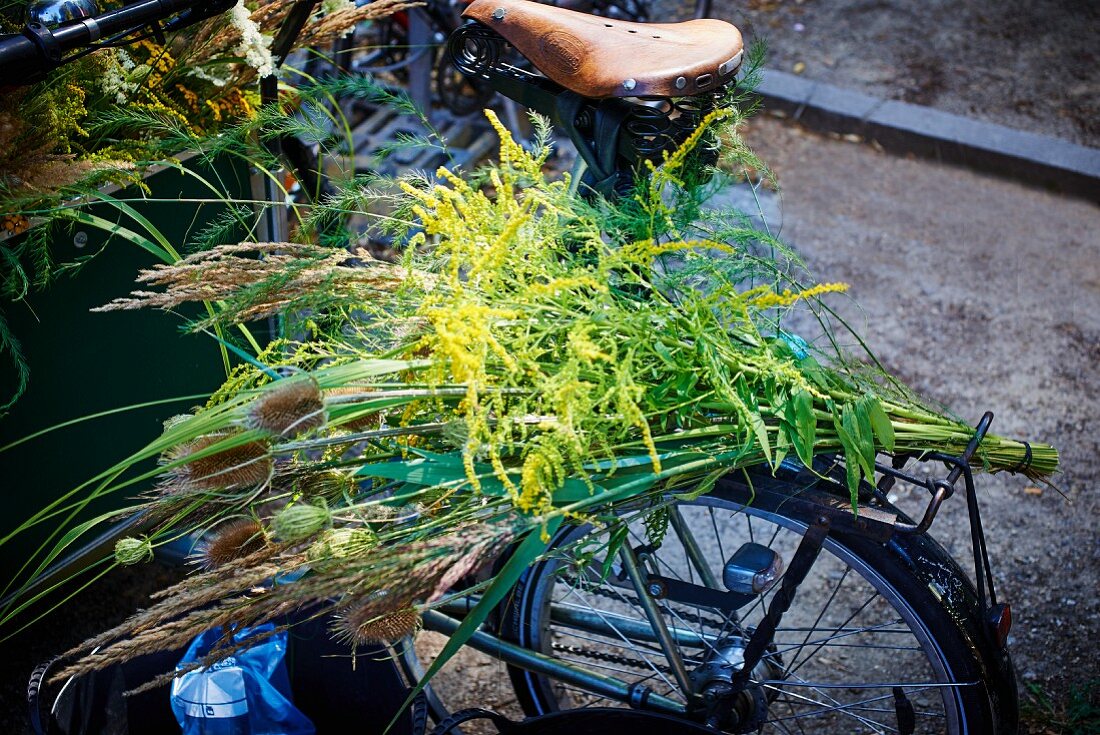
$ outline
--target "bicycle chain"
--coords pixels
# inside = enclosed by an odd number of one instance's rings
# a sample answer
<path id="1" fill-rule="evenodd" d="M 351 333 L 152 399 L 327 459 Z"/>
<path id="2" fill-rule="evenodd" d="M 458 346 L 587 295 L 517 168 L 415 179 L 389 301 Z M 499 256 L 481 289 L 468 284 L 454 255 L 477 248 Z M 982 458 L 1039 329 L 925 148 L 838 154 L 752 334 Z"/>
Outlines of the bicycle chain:
<path id="1" fill-rule="evenodd" d="M 670 667 L 641 660 L 618 654 L 587 649 L 581 646 L 563 644 L 556 642 L 551 642 L 551 648 L 556 652 L 567 653 L 592 660 L 632 667 L 641 671 L 650 672 L 655 669 L 664 674 L 672 675 L 672 671 Z"/>

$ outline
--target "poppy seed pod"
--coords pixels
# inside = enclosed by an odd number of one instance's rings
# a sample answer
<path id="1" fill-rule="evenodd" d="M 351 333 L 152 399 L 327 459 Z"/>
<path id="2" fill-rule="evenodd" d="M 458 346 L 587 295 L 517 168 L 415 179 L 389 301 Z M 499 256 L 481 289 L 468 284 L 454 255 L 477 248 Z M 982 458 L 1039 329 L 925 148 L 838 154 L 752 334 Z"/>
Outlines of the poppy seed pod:
<path id="1" fill-rule="evenodd" d="M 153 556 L 153 546 L 147 537 L 138 538 L 134 537 L 124 537 L 116 542 L 114 551 L 116 562 L 125 566 L 133 565 L 151 560 Z"/>
<path id="2" fill-rule="evenodd" d="M 281 510 L 274 518 L 274 530 L 276 537 L 282 541 L 290 543 L 301 541 L 320 531 L 331 523 L 331 513 L 323 499 L 318 503 L 296 503 Z"/>

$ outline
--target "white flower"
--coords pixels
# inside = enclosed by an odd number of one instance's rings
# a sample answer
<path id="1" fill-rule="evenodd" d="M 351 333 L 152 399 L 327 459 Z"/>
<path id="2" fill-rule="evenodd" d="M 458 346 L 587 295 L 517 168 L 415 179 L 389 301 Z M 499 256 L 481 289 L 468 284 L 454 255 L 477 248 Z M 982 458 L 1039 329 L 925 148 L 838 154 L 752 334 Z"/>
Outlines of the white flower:
<path id="1" fill-rule="evenodd" d="M 107 96 L 113 95 L 118 104 L 126 104 L 129 95 L 137 90 L 138 84 L 129 80 L 128 72 L 136 67 L 133 61 L 123 50 L 119 49 L 112 54 L 113 63 L 109 64 L 104 73 L 99 79 L 100 87 Z"/>
<path id="2" fill-rule="evenodd" d="M 229 78 L 220 77 L 207 71 L 203 66 L 196 66 L 194 67 L 189 67 L 187 71 L 189 75 L 210 83 L 217 87 L 223 87 L 229 82 Z"/>
<path id="3" fill-rule="evenodd" d="M 136 65 L 134 61 L 124 49 L 119 48 L 114 50 L 114 56 L 123 70 L 130 71 L 134 69 Z"/>
<path id="4" fill-rule="evenodd" d="M 270 48 L 273 39 L 263 34 L 256 23 L 250 19 L 250 13 L 241 0 L 232 9 L 230 13 L 230 23 L 241 32 L 241 41 L 235 50 L 238 55 L 242 56 L 247 64 L 257 70 L 260 76 L 269 76 L 274 74 L 275 68 L 274 61 L 271 55 Z"/>

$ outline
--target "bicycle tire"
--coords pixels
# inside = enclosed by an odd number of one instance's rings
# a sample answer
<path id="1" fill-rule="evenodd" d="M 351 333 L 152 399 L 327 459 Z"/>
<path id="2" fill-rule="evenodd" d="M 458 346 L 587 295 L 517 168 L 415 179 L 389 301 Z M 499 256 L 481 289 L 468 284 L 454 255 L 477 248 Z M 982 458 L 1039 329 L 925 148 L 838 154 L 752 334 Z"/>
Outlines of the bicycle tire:
<path id="1" fill-rule="evenodd" d="M 826 541 L 822 554 L 857 574 L 860 581 L 888 603 L 919 647 L 919 651 L 861 651 L 859 645 L 846 644 L 873 663 L 867 671 L 889 666 L 886 678 L 917 658 L 924 660 L 924 675 L 933 674 L 936 687 L 899 686 L 914 711 L 913 729 L 908 730 L 904 703 L 887 699 L 881 687 L 859 693 L 850 702 L 837 700 L 846 689 L 822 689 L 844 681 L 822 681 L 817 689 L 801 689 L 812 702 L 777 704 L 789 695 L 783 685 L 759 688 L 769 698 L 756 722 L 731 729 L 731 732 L 803 732 L 799 727 L 786 728 L 792 719 L 806 720 L 814 733 L 868 731 L 979 733 L 1015 732 L 1016 724 L 1015 678 L 1006 652 L 991 653 L 969 581 L 940 545 L 926 537 L 880 544 L 870 539 L 832 534 Z M 502 610 L 498 634 L 504 639 L 563 659 L 582 646 L 569 648 L 570 633 L 554 626 L 548 609 L 553 598 L 570 584 L 561 574 L 563 550 L 585 530 L 576 528 L 562 530 L 553 542 L 557 552 L 529 569 Z M 751 488 L 729 477 L 696 501 L 678 504 L 679 509 L 712 516 L 715 508 L 776 525 L 775 533 L 800 538 L 809 521 L 786 511 L 783 501 L 800 488 L 777 479 L 765 488 L 758 482 Z M 605 706 L 602 701 L 579 699 L 556 681 L 510 666 L 509 673 L 520 704 L 528 715 L 544 714 L 570 706 Z M 814 572 L 837 574 L 819 559 L 799 590 L 786 622 L 802 602 L 819 599 L 817 588 L 804 589 L 814 581 Z M 786 663 L 778 652 L 791 649 L 773 645 L 775 666 L 793 668 L 806 643 Z M 852 653 L 837 657 L 828 637 L 806 660 L 825 650 L 841 667 Z M 822 665 L 807 673 L 827 675 L 831 660 L 822 654 Z M 938 581 L 929 579 L 922 569 L 938 569 Z M 820 614 L 804 640 L 819 630 Z M 665 604 L 665 618 L 669 618 L 674 605 Z M 606 650 L 613 653 L 615 646 L 605 641 Z M 879 728 L 877 717 L 890 722 Z M 607 612 L 623 612 L 608 606 Z M 652 684 L 653 673 L 644 678 Z"/>

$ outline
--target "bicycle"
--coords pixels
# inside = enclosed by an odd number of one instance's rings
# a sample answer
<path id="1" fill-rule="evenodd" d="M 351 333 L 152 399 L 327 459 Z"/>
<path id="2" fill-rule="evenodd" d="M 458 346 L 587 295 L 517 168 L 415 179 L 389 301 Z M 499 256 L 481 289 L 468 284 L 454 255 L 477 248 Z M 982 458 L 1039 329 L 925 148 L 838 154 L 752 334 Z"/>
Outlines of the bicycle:
<path id="1" fill-rule="evenodd" d="M 915 458 L 899 455 L 889 464 L 877 464 L 879 483 L 860 487 L 859 514 L 853 516 L 839 463 L 824 461 L 810 469 L 788 462 L 773 476 L 762 471 L 723 477 L 709 493 L 693 498 L 666 498 L 672 532 L 659 545 L 645 538 L 637 518 L 629 522 L 619 544 L 603 543 L 584 526 L 559 531 L 548 555 L 527 571 L 491 626 L 475 633 L 467 644 L 508 662 L 520 702 L 530 715 L 608 703 L 675 716 L 727 732 L 802 731 L 803 720 L 819 731 L 888 731 L 1013 732 L 1016 720 L 1015 679 L 1005 645 L 1012 615 L 996 595 L 969 463 L 993 417 L 985 415 L 961 456 L 925 455 L 948 469 L 943 478 L 924 479 L 905 466 Z M 639 165 L 682 142 L 735 76 L 742 52 L 725 25 L 656 28 L 511 0 L 475 0 L 464 13 L 475 22 L 456 31 L 449 50 L 459 69 L 552 119 L 578 147 L 588 187 L 611 198 L 629 186 Z M 976 585 L 926 532 L 956 487 L 965 492 L 971 525 Z M 924 489 L 932 496 L 919 522 L 894 509 L 886 493 L 896 481 Z M 474 597 L 423 614 L 427 629 L 453 634 Z M 609 49 L 607 28 L 637 53 L 615 65 L 584 67 L 586 53 Z M 527 56 L 545 76 L 502 62 L 505 41 Z M 667 49 L 670 39 L 706 47 L 705 58 Z M 574 36 L 586 42 L 578 55 L 569 44 Z M 549 28 L 557 45 L 538 44 Z M 644 59 L 660 58 L 662 66 L 643 67 Z M 836 623 L 834 603 L 845 611 Z"/>
<path id="2" fill-rule="evenodd" d="M 877 467 L 881 480 L 862 488 L 858 517 L 848 508 L 842 470 L 834 461 L 809 470 L 795 462 L 774 475 L 767 471 L 725 476 L 710 492 L 690 500 L 668 499 L 672 528 L 661 544 L 648 543 L 640 520 L 634 519 L 617 555 L 605 555 L 615 544 L 584 526 L 559 531 L 550 552 L 524 574 L 491 627 L 472 636 L 467 645 L 505 661 L 520 704 L 528 716 L 610 704 L 683 716 L 726 732 L 803 732 L 803 722 L 818 732 L 1015 732 L 1017 713 L 1015 677 L 1006 647 L 1012 612 L 996 595 L 969 461 L 993 419 L 986 413 L 963 455 L 924 457 L 946 467 L 946 476 L 926 480 L 905 466 L 913 457 L 897 456 Z M 719 46 L 704 60 L 685 51 L 654 71 L 644 66 L 649 50 L 673 53 L 653 26 L 597 18 L 515 0 L 473 0 L 464 13 L 469 23 L 452 35 L 449 46 L 455 67 L 496 91 L 549 117 L 575 144 L 587 167 L 586 184 L 607 197 L 628 189 L 639 163 L 677 145 L 709 107 L 715 90 L 731 83 L 741 52 Z M 941 506 L 958 486 L 965 492 L 971 527 L 975 587 L 960 567 L 927 533 Z M 918 523 L 894 507 L 886 495 L 897 481 L 925 490 L 931 497 Z M 455 631 L 469 602 L 424 614 L 426 629 L 449 635 Z M 574 48 L 585 48 L 606 61 L 613 47 L 627 59 L 609 69 L 568 54 Z M 536 74 L 506 62 L 506 44 L 532 62 Z M 677 96 L 690 80 L 700 87 L 694 99 Z M 670 26 L 667 33 L 692 33 L 687 26 Z"/>

